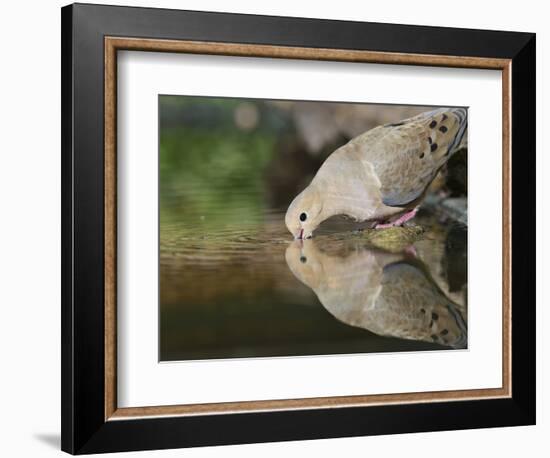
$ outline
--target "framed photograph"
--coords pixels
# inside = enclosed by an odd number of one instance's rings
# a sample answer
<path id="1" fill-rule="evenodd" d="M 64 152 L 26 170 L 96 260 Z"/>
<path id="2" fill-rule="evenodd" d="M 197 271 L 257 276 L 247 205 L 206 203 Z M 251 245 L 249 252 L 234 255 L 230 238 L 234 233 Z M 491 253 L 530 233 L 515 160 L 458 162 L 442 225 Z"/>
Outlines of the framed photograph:
<path id="1" fill-rule="evenodd" d="M 62 10 L 62 450 L 76 454 L 535 424 L 535 34 L 524 33 L 76 4 Z"/>

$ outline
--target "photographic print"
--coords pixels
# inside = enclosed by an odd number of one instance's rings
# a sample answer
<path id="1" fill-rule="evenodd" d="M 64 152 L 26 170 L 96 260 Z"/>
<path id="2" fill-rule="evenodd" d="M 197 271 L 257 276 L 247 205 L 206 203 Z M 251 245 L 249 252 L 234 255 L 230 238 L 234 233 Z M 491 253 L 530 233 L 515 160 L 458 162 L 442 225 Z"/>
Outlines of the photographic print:
<path id="1" fill-rule="evenodd" d="M 528 425 L 536 424 L 535 207 L 535 35 L 530 33 L 78 4 L 62 8 L 62 147 L 61 442 L 63 451 L 81 454 Z"/>
<path id="2" fill-rule="evenodd" d="M 249 99 L 159 95 L 160 361 L 296 356 L 466 349 L 467 343 L 467 108 Z"/>

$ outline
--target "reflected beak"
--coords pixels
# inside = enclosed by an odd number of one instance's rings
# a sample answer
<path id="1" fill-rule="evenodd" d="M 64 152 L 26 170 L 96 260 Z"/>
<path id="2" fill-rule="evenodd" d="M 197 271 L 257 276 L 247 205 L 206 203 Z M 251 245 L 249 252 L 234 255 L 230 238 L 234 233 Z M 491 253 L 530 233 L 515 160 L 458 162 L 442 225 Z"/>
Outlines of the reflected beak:
<path id="1" fill-rule="evenodd" d="M 296 238 L 300 240 L 304 239 L 303 238 L 304 229 L 302 228 L 299 233 L 299 234 Z"/>

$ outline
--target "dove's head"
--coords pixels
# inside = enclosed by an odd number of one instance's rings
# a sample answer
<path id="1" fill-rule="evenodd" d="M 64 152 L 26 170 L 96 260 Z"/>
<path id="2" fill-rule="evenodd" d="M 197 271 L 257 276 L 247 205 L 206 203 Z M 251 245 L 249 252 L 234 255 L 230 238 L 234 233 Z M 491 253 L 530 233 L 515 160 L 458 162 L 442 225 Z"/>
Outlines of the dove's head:
<path id="1" fill-rule="evenodd" d="M 288 229 L 296 239 L 304 239 L 312 237 L 312 233 L 324 219 L 322 215 L 323 202 L 319 191 L 314 185 L 310 185 L 293 200 L 288 208 L 285 218 L 285 222 Z"/>
<path id="2" fill-rule="evenodd" d="M 314 240 L 299 241 L 295 240 L 286 248 L 285 257 L 288 267 L 297 279 L 315 291 L 318 288 L 327 282 L 324 273 L 323 262 L 326 257 L 316 246 Z"/>

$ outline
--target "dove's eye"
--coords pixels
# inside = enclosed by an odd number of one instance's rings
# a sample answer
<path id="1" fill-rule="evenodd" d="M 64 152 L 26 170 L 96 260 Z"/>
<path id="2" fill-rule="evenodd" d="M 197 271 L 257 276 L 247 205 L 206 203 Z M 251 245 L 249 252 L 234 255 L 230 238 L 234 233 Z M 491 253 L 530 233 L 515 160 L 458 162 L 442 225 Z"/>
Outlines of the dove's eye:
<path id="1" fill-rule="evenodd" d="M 307 258 L 306 257 L 302 255 L 300 258 L 301 263 L 305 263 L 307 262 Z"/>
<path id="2" fill-rule="evenodd" d="M 306 221 L 307 217 L 307 214 L 304 212 L 302 212 L 299 217 L 302 222 Z"/>

